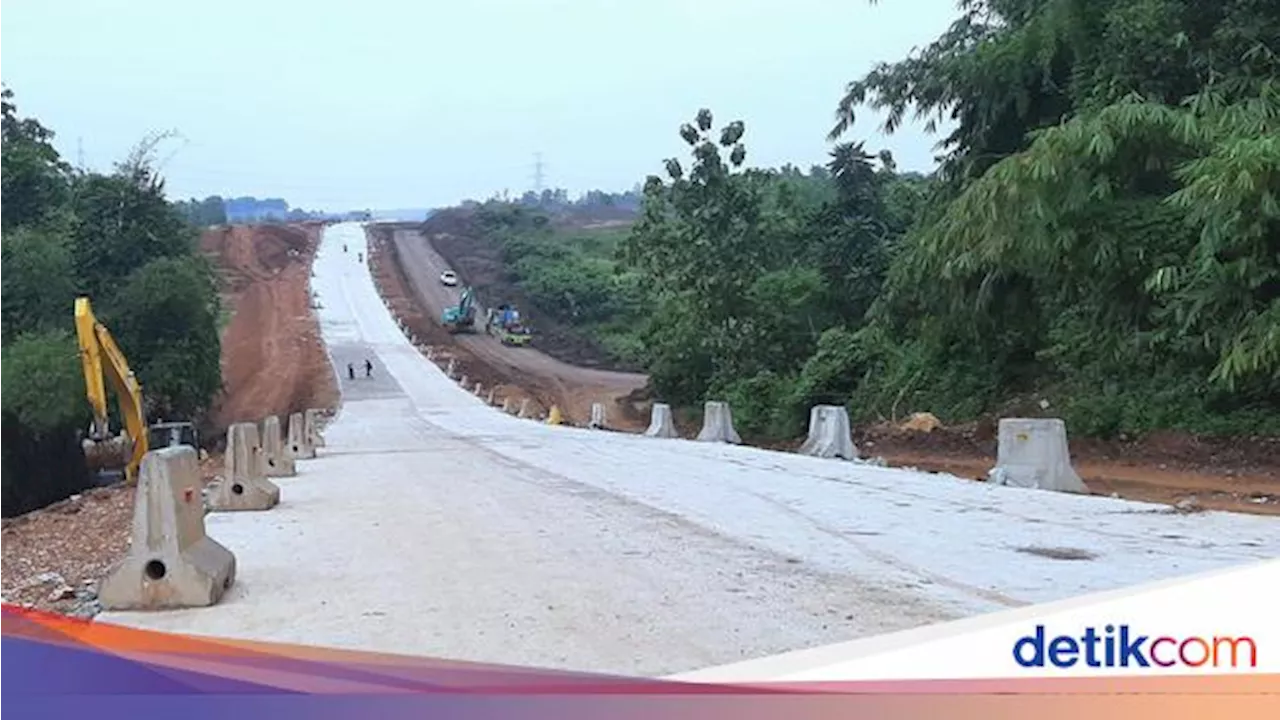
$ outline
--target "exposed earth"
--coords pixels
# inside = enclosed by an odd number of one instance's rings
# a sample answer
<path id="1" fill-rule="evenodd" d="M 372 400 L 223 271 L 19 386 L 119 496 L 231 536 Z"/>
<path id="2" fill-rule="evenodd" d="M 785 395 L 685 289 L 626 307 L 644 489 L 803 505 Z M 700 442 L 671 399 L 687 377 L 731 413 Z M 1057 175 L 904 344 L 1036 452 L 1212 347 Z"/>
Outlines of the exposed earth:
<path id="1" fill-rule="evenodd" d="M 1093 493 L 1144 501 L 1257 514 L 1280 515 L 1280 438 L 1204 438 L 1181 433 L 1161 433 L 1130 441 L 1102 441 L 1076 437 L 1069 442 L 1075 469 Z M 912 467 L 982 480 L 995 463 L 997 442 L 990 427 L 973 424 L 921 432 L 886 424 L 855 430 L 855 440 L 862 454 L 884 457 L 892 466 Z"/>
<path id="2" fill-rule="evenodd" d="M 223 394 L 212 415 L 213 430 L 222 436 L 230 423 L 298 412 L 311 408 L 335 408 L 338 398 L 334 372 L 322 344 L 311 304 L 309 285 L 310 269 L 322 227 L 318 222 L 299 225 L 230 226 L 207 230 L 201 238 L 201 250 L 213 259 L 222 277 L 222 300 L 234 312 L 222 335 Z"/>
<path id="3" fill-rule="evenodd" d="M 460 254 L 454 262 L 448 262 L 418 228 L 404 225 L 383 225 L 370 228 L 371 260 L 379 289 L 394 313 L 421 340 L 448 350 L 435 358 L 443 364 L 454 357 L 468 378 L 516 399 L 533 398 L 540 413 L 557 404 L 568 420 L 581 425 L 588 420 L 592 403 L 605 403 L 611 426 L 620 429 L 642 429 L 647 422 L 647 406 L 641 396 L 647 380 L 645 375 L 577 366 L 549 354 L 551 347 L 570 357 L 597 357 L 587 343 L 573 340 L 572 333 L 542 330 L 557 327 L 528 306 L 514 290 L 495 291 L 490 280 L 497 272 L 489 248 L 479 248 L 480 256 Z M 460 289 L 443 286 L 438 278 L 445 269 L 455 269 L 464 283 L 472 283 L 482 303 L 514 302 L 537 330 L 532 347 L 504 347 L 498 340 L 483 333 L 450 335 L 440 326 L 439 319 L 445 308 L 458 303 Z M 482 323 L 483 309 L 476 312 Z M 474 275 L 478 266 L 485 269 Z"/>

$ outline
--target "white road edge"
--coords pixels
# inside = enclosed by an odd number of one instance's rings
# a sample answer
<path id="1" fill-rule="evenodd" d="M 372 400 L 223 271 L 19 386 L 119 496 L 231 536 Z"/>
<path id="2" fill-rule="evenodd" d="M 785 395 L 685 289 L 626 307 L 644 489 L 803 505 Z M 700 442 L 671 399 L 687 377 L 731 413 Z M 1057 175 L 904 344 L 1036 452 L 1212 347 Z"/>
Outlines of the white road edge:
<path id="1" fill-rule="evenodd" d="M 318 459 L 300 462 L 298 477 L 282 479 L 282 503 L 269 512 L 209 514 L 207 532 L 237 554 L 239 579 L 220 604 L 209 608 L 153 613 L 104 613 L 100 621 L 174 632 L 330 646 L 488 662 L 655 676 L 688 671 L 957 618 L 1280 556 L 1280 519 L 1212 512 L 1182 516 L 1158 505 L 993 486 L 951 477 L 745 448 L 548 426 L 507 416 L 457 387 L 403 338 L 356 254 L 368 252 L 361 224 L 327 227 L 313 270 L 323 335 L 339 373 L 345 400 Z M 1090 559 L 1053 559 L 1055 547 Z M 365 357 L 376 366 L 372 378 L 362 377 Z M 355 381 L 345 377 L 349 361 L 358 369 Z"/>

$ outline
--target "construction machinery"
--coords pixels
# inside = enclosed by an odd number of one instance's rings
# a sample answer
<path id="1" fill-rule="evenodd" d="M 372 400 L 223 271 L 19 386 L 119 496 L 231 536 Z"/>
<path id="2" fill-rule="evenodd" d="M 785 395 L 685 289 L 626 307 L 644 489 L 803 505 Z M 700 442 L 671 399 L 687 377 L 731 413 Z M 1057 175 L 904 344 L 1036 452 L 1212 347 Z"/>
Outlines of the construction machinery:
<path id="1" fill-rule="evenodd" d="M 514 306 L 505 304 L 490 310 L 487 315 L 485 329 L 486 334 L 496 335 L 502 344 L 514 346 L 523 346 L 528 344 L 532 338 L 531 330 L 522 324 L 519 311 Z"/>
<path id="2" fill-rule="evenodd" d="M 160 422 L 149 426 L 149 444 L 151 448 L 185 445 L 195 448 L 199 448 L 199 435 L 194 425 L 189 422 Z"/>
<path id="3" fill-rule="evenodd" d="M 474 293 L 472 287 L 466 287 L 462 291 L 458 305 L 445 308 L 442 317 L 442 324 L 449 333 L 475 332 L 475 316 Z"/>
<path id="4" fill-rule="evenodd" d="M 145 417 L 142 390 L 124 355 L 105 326 L 95 318 L 89 298 L 81 297 L 75 300 L 74 316 L 87 396 L 93 412 L 93 419 L 82 445 L 88 465 L 104 480 L 122 473 L 126 482 L 134 482 L 143 457 L 152 445 L 198 444 L 195 429 L 190 422 L 162 423 L 148 428 Z M 118 437 L 111 432 L 107 401 L 106 378 L 117 394 L 124 430 Z"/>

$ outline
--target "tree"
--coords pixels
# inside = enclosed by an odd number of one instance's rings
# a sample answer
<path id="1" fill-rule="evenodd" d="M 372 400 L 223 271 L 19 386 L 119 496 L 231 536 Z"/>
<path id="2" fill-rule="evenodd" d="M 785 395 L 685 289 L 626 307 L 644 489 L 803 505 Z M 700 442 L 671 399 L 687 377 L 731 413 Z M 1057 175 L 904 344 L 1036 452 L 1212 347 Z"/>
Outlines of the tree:
<path id="1" fill-rule="evenodd" d="M 181 213 L 164 198 L 163 183 L 150 165 L 150 154 L 163 135 L 150 137 L 111 175 L 70 173 L 48 141 L 52 135 L 34 120 L 18 118 L 7 89 L 4 94 L 4 176 L 5 224 L 1 238 L 4 304 L 0 311 L 0 341 L 3 345 L 4 513 L 13 514 L 39 507 L 86 487 L 89 481 L 77 437 L 89 415 L 76 343 L 71 333 L 75 296 L 87 292 L 144 385 L 149 411 L 191 417 L 205 408 L 220 385 L 218 310 L 212 267 L 196 253 L 194 232 Z"/>
<path id="2" fill-rule="evenodd" d="M 18 117 L 12 91 L 5 87 L 0 93 L 3 116 L 0 126 L 2 138 L 2 162 L 4 170 L 0 192 L 4 197 L 3 229 L 6 233 L 16 227 L 39 223 L 45 214 L 59 208 L 67 197 L 70 168 L 60 157 L 51 143 L 54 134 L 34 119 Z"/>
<path id="3" fill-rule="evenodd" d="M 134 370 L 143 386 L 148 409 L 153 416 L 191 418 L 203 411 L 221 386 L 220 347 L 217 329 L 219 303 L 211 269 L 201 256 L 158 258 L 135 270 L 124 279 L 119 293 L 113 300 L 108 320 L 119 343 L 129 355 Z"/>
<path id="4" fill-rule="evenodd" d="M 665 162 L 670 185 L 653 175 L 646 181 L 643 213 L 621 248 L 623 259 L 649 277 L 664 297 L 663 315 L 689 315 L 688 321 L 663 316 L 660 321 L 701 329 L 694 341 L 700 352 L 670 356 L 658 365 L 670 371 L 656 370 L 652 373 L 655 385 L 664 390 L 675 390 L 676 375 L 687 372 L 679 358 L 701 365 L 703 357 L 712 357 L 717 364 L 730 364 L 740 338 L 738 317 L 752 282 L 765 271 L 771 249 L 762 236 L 760 177 L 736 171 L 745 160 L 744 125 L 739 120 L 727 125 L 714 138 L 710 110 L 699 110 L 693 123 L 681 126 L 679 135 L 690 148 L 694 161 L 687 178 L 679 161 L 673 158 Z M 701 393 L 697 385 L 685 385 L 687 392 Z M 691 401 L 694 397 L 682 396 L 679 401 Z M 702 383 L 712 379 L 702 373 Z M 728 162 L 721 156 L 727 150 Z"/>
<path id="5" fill-rule="evenodd" d="M 74 186 L 71 208 L 77 220 L 72 247 L 83 290 L 96 299 L 107 298 L 129 272 L 156 258 L 187 256 L 195 252 L 195 233 L 181 215 L 164 197 L 162 183 L 149 167 L 124 168 L 112 175 L 88 175 L 78 179 Z"/>
<path id="6" fill-rule="evenodd" d="M 0 237 L 2 252 L 4 302 L 0 314 L 0 331 L 5 345 L 20 334 L 68 325 L 71 307 L 75 297 L 76 271 L 67 242 L 58 231 L 22 227 Z"/>
<path id="7" fill-rule="evenodd" d="M 1278 91 L 1280 12 L 1274 4 L 1245 0 L 1213 3 L 1196 0 L 1015 0 L 965 3 L 963 16 L 937 41 L 902 62 L 882 65 L 850 85 L 838 109 L 834 137 L 848 130 L 860 104 L 887 109 L 891 131 L 910 110 L 956 120 L 956 130 L 942 141 L 944 185 L 894 260 L 887 289 L 877 303 L 881 363 L 914 364 L 910 381 L 921 399 L 973 397 L 975 388 L 948 375 L 961 365 L 992 378 L 982 405 L 1029 388 L 1058 386 L 1069 421 L 1088 432 L 1175 426 L 1221 427 L 1231 413 L 1251 424 L 1253 408 L 1271 407 L 1280 393 L 1280 225 L 1277 221 L 1280 162 Z"/>

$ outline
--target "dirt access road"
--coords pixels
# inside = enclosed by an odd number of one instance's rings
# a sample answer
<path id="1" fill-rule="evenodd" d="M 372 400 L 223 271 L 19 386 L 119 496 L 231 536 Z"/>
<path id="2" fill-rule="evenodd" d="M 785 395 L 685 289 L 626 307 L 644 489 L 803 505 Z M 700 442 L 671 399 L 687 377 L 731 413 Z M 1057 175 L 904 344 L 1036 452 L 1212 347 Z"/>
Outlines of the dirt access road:
<path id="1" fill-rule="evenodd" d="M 224 390 L 203 426 L 205 439 L 217 443 L 231 422 L 257 421 L 270 414 L 284 415 L 310 407 L 335 408 L 339 391 L 310 301 L 310 270 L 323 226 L 317 223 L 299 225 L 222 226 L 204 231 L 199 248 L 214 264 L 220 278 L 219 293 L 230 320 L 222 329 L 221 355 Z M 135 499 L 133 488 L 119 485 L 94 489 L 3 523 L 3 597 L 9 601 L 67 614 L 88 616 L 97 612 L 93 585 L 127 549 Z M 215 450 L 200 466 L 206 483 L 222 473 L 222 456 Z"/>
<path id="2" fill-rule="evenodd" d="M 420 231 L 411 227 L 394 226 L 372 227 L 370 233 L 371 253 L 382 269 L 398 271 L 400 278 L 388 278 L 382 289 L 395 306 L 407 300 L 425 310 L 430 317 L 409 318 L 398 312 L 419 335 L 437 343 L 453 346 L 471 379 L 478 379 L 489 387 L 498 386 L 509 395 L 518 387 L 526 391 L 544 408 L 556 403 L 572 422 L 586 423 L 593 402 L 606 402 L 612 426 L 622 429 L 635 429 L 647 423 L 647 408 L 633 400 L 647 382 L 645 375 L 579 367 L 556 359 L 538 350 L 536 334 L 533 347 L 510 347 L 483 333 L 448 335 L 439 327 L 439 319 L 445 308 L 458 304 L 461 289 L 443 286 L 438 279 L 450 266 Z M 477 318 L 483 323 L 484 310 L 480 307 Z M 409 293 L 411 298 L 397 298 L 400 293 Z"/>

